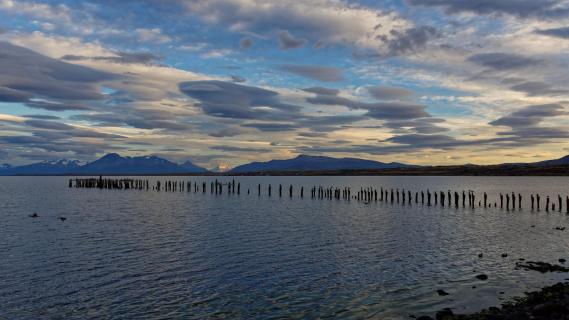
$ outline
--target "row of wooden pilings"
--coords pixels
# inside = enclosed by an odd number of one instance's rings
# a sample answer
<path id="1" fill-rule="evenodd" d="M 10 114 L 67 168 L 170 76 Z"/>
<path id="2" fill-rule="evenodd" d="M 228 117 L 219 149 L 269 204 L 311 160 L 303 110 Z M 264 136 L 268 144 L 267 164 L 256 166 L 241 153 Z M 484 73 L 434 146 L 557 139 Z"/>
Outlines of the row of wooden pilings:
<path id="1" fill-rule="evenodd" d="M 508 210 L 522 210 L 523 196 L 519 193 L 500 193 L 494 202 L 490 201 L 486 192 L 482 193 L 482 199 L 478 200 L 475 192 L 471 190 L 453 191 L 431 191 L 430 189 L 412 192 L 404 189 L 363 187 L 352 193 L 352 187 L 336 187 L 314 186 L 310 188 L 310 198 L 315 199 L 321 199 L 352 200 L 361 201 L 365 203 L 378 202 L 396 203 L 406 205 L 416 204 L 454 207 L 458 208 L 493 207 Z M 147 179 L 120 179 L 104 178 L 100 176 L 99 178 L 69 179 L 69 188 L 91 188 L 121 190 L 147 190 L 171 192 L 180 192 L 207 193 L 209 188 L 209 194 L 223 194 L 225 189 L 228 194 L 241 194 L 241 183 L 234 180 L 227 182 L 222 182 L 216 179 L 209 182 L 167 180 L 163 182 L 159 180 L 152 184 Z M 569 196 L 558 195 L 555 201 L 546 196 L 544 203 L 540 194 L 530 194 L 531 210 L 541 211 L 543 202 L 545 211 L 556 211 L 569 213 Z M 288 187 L 279 184 L 274 191 L 279 197 L 283 197 L 283 190 L 291 199 L 294 195 L 294 191 L 298 190 L 297 196 L 304 199 L 304 185 L 296 189 L 291 183 Z M 273 195 L 273 188 L 271 184 L 264 186 L 257 184 L 256 192 L 258 196 L 265 194 L 270 197 Z M 251 194 L 251 189 L 247 188 L 247 194 Z"/>

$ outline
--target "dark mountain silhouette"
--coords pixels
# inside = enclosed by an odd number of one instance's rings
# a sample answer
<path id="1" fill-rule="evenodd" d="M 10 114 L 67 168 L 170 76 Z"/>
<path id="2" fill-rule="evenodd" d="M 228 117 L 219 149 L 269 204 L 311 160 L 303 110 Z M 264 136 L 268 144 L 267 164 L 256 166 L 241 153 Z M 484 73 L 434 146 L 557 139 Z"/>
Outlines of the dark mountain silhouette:
<path id="1" fill-rule="evenodd" d="M 565 165 L 569 165 L 569 155 L 568 155 L 561 158 L 553 160 L 548 160 L 534 163 L 535 165 L 546 166 L 554 166 Z"/>
<path id="2" fill-rule="evenodd" d="M 22 166 L 12 167 L 0 171 L 0 175 L 59 175 L 68 173 L 77 170 L 80 166 L 80 162 L 76 160 L 70 160 L 62 159 L 60 160 L 48 161 L 44 161 L 32 164 Z"/>
<path id="3" fill-rule="evenodd" d="M 207 172 L 207 170 L 187 162 L 182 166 L 168 160 L 156 156 L 122 157 L 114 152 L 106 155 L 99 159 L 87 164 L 79 169 L 77 173 L 84 174 L 163 174 L 186 173 L 190 173 Z"/>
<path id="4" fill-rule="evenodd" d="M 10 164 L 6 163 L 2 164 L 0 164 L 0 172 L 3 171 L 13 168 L 12 167 Z"/>
<path id="5" fill-rule="evenodd" d="M 105 175 L 114 174 L 118 175 L 161 174 L 204 173 L 208 170 L 195 165 L 188 161 L 181 165 L 156 156 L 123 157 L 115 153 L 111 153 L 104 156 L 99 159 L 81 166 L 78 161 L 59 160 L 57 161 L 45 161 L 33 164 L 11 168 L 6 170 L 0 171 L 0 175 L 62 175 L 66 174 L 89 175 Z"/>
<path id="6" fill-rule="evenodd" d="M 417 167 L 400 163 L 385 163 L 369 160 L 353 158 L 336 158 L 321 156 L 316 156 L 300 155 L 295 158 L 283 160 L 273 160 L 266 162 L 254 162 L 236 167 L 228 172 L 233 173 L 237 173 L 279 171 L 315 171 L 338 170 L 358 170 L 381 169 L 403 168 L 410 167 Z"/>
<path id="7" fill-rule="evenodd" d="M 179 165 L 181 168 L 186 169 L 185 172 L 190 172 L 194 173 L 207 172 L 208 170 L 204 168 L 198 166 L 189 161 L 187 161 Z"/>

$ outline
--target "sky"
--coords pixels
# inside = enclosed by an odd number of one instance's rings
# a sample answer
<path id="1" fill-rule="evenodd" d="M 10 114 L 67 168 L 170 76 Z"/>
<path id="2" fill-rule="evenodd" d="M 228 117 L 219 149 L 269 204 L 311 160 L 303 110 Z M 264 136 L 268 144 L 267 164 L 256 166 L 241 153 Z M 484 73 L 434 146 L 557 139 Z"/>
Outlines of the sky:
<path id="1" fill-rule="evenodd" d="M 188 160 L 208 168 L 226 168 L 253 161 L 291 158 L 301 154 L 361 158 L 417 164 L 489 164 L 507 162 L 529 162 L 557 158 L 569 153 L 569 0 L 359 0 L 202 0 L 40 1 L 0 0 L 0 161 L 16 165 L 63 158 L 90 161 L 111 152 L 132 156 L 157 155 L 178 162 Z"/>

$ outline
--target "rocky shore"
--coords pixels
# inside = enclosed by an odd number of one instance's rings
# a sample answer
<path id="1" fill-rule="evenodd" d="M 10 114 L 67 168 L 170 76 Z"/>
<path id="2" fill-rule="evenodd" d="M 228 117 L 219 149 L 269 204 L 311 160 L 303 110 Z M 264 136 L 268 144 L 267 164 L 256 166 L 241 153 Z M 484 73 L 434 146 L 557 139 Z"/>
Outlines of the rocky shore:
<path id="1" fill-rule="evenodd" d="M 503 304 L 501 308 L 493 307 L 483 310 L 477 313 L 467 315 L 463 314 L 453 314 L 452 310 L 448 309 L 444 309 L 436 313 L 435 318 L 428 316 L 417 317 L 416 320 L 520 320 L 530 319 L 535 320 L 543 320 L 550 319 L 569 320 L 569 283 L 558 283 L 552 286 L 546 287 L 538 291 L 526 293 L 525 297 L 519 297 L 510 302 Z"/>

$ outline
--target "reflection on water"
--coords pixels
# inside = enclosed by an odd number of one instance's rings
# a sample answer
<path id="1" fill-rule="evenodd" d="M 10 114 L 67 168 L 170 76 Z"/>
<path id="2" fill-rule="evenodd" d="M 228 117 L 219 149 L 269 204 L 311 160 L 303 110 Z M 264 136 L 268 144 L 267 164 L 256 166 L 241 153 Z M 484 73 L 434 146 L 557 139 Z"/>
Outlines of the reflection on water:
<path id="1" fill-rule="evenodd" d="M 514 191 L 524 195 L 524 202 L 529 201 L 529 194 L 537 192 L 556 198 L 558 194 L 569 194 L 569 178 L 510 177 L 239 177 L 243 190 L 241 196 L 224 194 L 83 189 L 68 189 L 66 177 L 1 177 L 0 182 L 0 249 L 0 318 L 17 319 L 62 318 L 102 318 L 125 319 L 141 318 L 242 319 L 338 317 L 344 319 L 405 319 L 411 314 L 425 314 L 447 307 L 454 307 L 459 313 L 499 304 L 502 299 L 561 280 L 568 275 L 514 270 L 515 262 L 520 258 L 553 262 L 569 256 L 569 233 L 554 228 L 569 225 L 569 216 L 557 212 L 503 211 L 496 208 L 456 208 L 347 201 L 256 196 L 256 184 L 292 184 L 309 188 L 318 185 L 393 187 L 414 190 L 471 190 L 492 195 Z M 488 274 L 488 281 L 476 280 L 475 274 Z M 438 297 L 437 288 L 449 292 L 450 296 Z M 27 216 L 34 212 L 40 214 L 36 220 Z"/>

